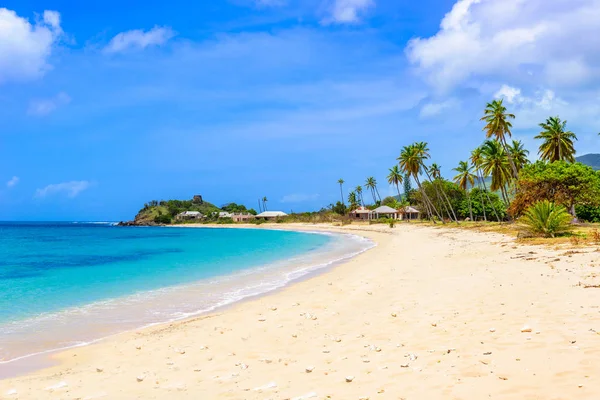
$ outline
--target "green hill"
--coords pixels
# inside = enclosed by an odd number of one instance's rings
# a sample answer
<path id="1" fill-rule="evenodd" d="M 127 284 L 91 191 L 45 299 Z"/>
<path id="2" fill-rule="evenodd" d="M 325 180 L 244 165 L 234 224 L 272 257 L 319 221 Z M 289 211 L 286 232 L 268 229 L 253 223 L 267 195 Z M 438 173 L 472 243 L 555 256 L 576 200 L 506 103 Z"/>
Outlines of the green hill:
<path id="1" fill-rule="evenodd" d="M 587 154 L 576 158 L 576 162 L 577 161 L 583 164 L 588 165 L 595 169 L 596 170 L 600 170 L 600 154 Z"/>
<path id="2" fill-rule="evenodd" d="M 169 200 L 167 201 L 152 201 L 145 204 L 135 217 L 134 221 L 129 224 L 136 225 L 143 225 L 166 224 L 171 223 L 175 216 L 181 212 L 190 211 L 198 211 L 206 215 L 223 210 L 208 202 L 200 200 Z"/>

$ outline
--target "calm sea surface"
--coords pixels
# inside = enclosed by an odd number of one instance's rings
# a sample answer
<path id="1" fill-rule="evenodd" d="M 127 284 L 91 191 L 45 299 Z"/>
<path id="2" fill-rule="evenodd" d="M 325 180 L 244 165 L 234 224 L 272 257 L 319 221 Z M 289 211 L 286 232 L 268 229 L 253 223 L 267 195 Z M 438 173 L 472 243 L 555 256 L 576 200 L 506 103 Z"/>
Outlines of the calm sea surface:
<path id="1" fill-rule="evenodd" d="M 126 330 L 194 315 L 252 296 L 276 289 L 293 280 L 371 247 L 371 243 L 355 236 L 252 229 L 201 229 L 134 227 L 117 227 L 103 223 L 0 223 L 0 363 L 62 348 L 80 345 Z"/>

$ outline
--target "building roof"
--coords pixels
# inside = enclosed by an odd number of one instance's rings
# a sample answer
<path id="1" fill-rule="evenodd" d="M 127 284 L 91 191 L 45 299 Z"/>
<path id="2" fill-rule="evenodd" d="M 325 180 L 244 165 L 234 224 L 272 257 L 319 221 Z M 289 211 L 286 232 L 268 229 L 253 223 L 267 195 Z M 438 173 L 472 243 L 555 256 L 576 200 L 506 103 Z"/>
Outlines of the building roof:
<path id="1" fill-rule="evenodd" d="M 196 211 L 186 211 L 179 214 L 177 215 L 182 216 L 198 216 L 203 215 L 200 212 Z"/>
<path id="2" fill-rule="evenodd" d="M 360 207 L 351 212 L 351 213 L 360 214 L 368 214 L 372 213 L 372 211 L 364 207 Z"/>
<path id="3" fill-rule="evenodd" d="M 255 217 L 277 217 L 285 216 L 289 215 L 281 211 L 266 211 L 264 212 L 259 214 Z"/>
<path id="4" fill-rule="evenodd" d="M 385 205 L 379 207 L 372 211 L 375 213 L 383 214 L 388 213 L 395 213 L 399 212 L 395 209 Z"/>
<path id="5" fill-rule="evenodd" d="M 420 213 L 420 211 L 415 208 L 411 206 L 406 206 L 403 211 L 406 213 Z"/>
<path id="6" fill-rule="evenodd" d="M 219 212 L 219 217 L 225 218 L 230 217 L 234 215 L 228 212 Z"/>

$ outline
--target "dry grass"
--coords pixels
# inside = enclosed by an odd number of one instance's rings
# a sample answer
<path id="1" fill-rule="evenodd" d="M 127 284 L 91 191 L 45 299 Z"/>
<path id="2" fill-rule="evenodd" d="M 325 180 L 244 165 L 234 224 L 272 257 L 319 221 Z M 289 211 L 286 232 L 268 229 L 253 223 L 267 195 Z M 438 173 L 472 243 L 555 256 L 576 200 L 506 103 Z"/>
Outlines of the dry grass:
<path id="1" fill-rule="evenodd" d="M 600 224 L 593 224 L 579 225 L 568 235 L 552 238 L 544 238 L 530 237 L 532 238 L 519 237 L 520 230 L 517 224 L 513 222 L 489 222 L 479 221 L 477 222 L 462 222 L 459 224 L 447 224 L 443 226 L 447 227 L 450 226 L 455 228 L 472 230 L 480 232 L 491 232 L 504 234 L 516 238 L 518 243 L 536 245 L 557 246 L 561 248 L 566 248 L 588 247 L 600 244 Z"/>

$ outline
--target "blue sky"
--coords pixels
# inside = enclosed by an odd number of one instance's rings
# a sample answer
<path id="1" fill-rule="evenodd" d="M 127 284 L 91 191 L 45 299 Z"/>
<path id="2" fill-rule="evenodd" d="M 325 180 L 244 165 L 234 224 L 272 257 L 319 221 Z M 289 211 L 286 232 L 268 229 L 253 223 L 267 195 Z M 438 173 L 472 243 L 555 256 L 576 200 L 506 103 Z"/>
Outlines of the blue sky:
<path id="1" fill-rule="evenodd" d="M 418 141 L 428 141 L 434 160 L 450 178 L 452 168 L 483 140 L 479 118 L 486 101 L 503 97 L 516 116 L 514 136 L 524 141 L 535 159 L 537 124 L 552 115 L 560 115 L 580 138 L 576 145 L 579 153 L 600 152 L 597 133 L 600 129 L 600 4 L 595 0 L 556 0 L 549 4 L 541 0 L 413 0 L 216 0 L 211 2 L 147 1 L 135 7 L 112 1 L 96 2 L 5 0 L 0 17 L 0 87 L 0 220 L 130 220 L 143 203 L 151 199 L 190 198 L 196 193 L 219 205 L 232 201 L 254 206 L 259 197 L 268 196 L 270 209 L 302 211 L 316 209 L 338 200 L 337 179 L 344 178 L 349 188 L 363 183 L 367 176 L 377 177 L 382 195 L 395 192 L 384 181 L 402 146 Z"/>

